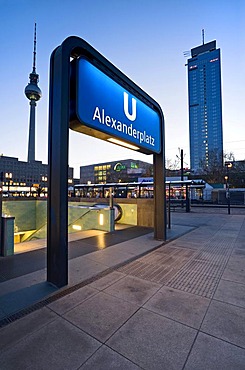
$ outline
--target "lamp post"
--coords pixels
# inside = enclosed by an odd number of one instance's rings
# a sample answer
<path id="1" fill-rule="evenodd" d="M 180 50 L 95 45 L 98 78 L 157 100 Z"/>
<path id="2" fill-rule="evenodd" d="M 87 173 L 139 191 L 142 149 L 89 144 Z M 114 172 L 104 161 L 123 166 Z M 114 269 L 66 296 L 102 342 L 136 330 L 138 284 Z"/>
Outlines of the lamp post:
<path id="1" fill-rule="evenodd" d="M 228 209 L 228 214 L 230 214 L 230 196 L 229 179 L 229 169 L 232 168 L 232 163 L 230 162 L 225 162 L 226 171 L 225 182 L 226 190 L 226 194 Z"/>

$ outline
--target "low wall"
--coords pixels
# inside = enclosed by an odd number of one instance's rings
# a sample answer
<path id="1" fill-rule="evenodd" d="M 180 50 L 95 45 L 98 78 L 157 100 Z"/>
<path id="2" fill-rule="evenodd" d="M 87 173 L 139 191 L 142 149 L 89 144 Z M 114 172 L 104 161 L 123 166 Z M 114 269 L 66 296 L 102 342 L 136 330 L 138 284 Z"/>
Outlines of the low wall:
<path id="1" fill-rule="evenodd" d="M 46 234 L 47 212 L 47 199 L 21 199 L 15 198 L 14 200 L 10 199 L 3 200 L 2 206 L 3 214 L 15 217 L 15 233 L 19 233 L 36 230 L 35 235 L 37 237 L 43 237 L 43 234 Z M 114 198 L 114 203 L 118 204 L 122 209 L 122 216 L 118 223 L 148 227 L 154 227 L 154 200 L 149 198 L 145 199 L 141 198 Z M 74 205 L 103 204 L 109 205 L 109 199 L 101 198 L 98 199 L 94 198 L 87 199 L 81 198 L 72 198 L 68 200 L 70 205 Z M 72 207 L 69 210 L 69 224 L 73 224 L 76 219 L 77 209 Z M 89 225 L 82 225 L 86 229 L 93 224 L 91 217 L 92 217 L 92 213 L 84 220 Z M 22 241 L 31 236 L 27 233 L 25 234 Z M 106 212 L 104 215 L 106 225 L 108 222 Z M 70 226 L 69 232 L 73 231 Z M 104 213 L 101 209 L 100 213 Z"/>
<path id="2" fill-rule="evenodd" d="M 154 199 L 150 198 L 114 198 L 114 202 L 120 205 L 123 211 L 123 216 L 118 223 L 122 223 L 141 226 L 148 227 L 154 227 Z M 96 204 L 94 203 L 109 204 L 109 199 L 103 198 L 74 198 L 70 201 L 89 203 Z"/>

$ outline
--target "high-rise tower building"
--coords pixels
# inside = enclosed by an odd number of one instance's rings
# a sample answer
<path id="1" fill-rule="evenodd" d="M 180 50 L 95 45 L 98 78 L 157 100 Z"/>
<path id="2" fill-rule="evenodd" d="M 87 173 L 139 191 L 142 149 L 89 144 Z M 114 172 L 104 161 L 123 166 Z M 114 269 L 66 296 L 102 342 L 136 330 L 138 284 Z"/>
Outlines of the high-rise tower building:
<path id="1" fill-rule="evenodd" d="M 222 108 L 221 85 L 221 72 L 220 49 L 216 49 L 216 41 L 212 41 L 191 49 L 191 57 L 188 61 L 187 65 L 188 71 L 188 85 L 189 107 L 189 126 L 190 148 L 190 165 L 192 170 L 197 170 L 201 168 L 210 166 L 214 161 L 218 164 L 223 165 L 223 144 L 222 121 Z"/>
<path id="2" fill-rule="evenodd" d="M 36 24 L 35 22 L 34 40 L 33 63 L 33 69 L 29 76 L 30 81 L 28 84 L 25 89 L 25 93 L 26 97 L 30 100 L 30 112 L 29 131 L 28 154 L 28 162 L 35 161 L 35 114 L 36 102 L 41 98 L 42 94 L 41 90 L 38 86 L 39 79 L 39 75 L 36 72 Z"/>

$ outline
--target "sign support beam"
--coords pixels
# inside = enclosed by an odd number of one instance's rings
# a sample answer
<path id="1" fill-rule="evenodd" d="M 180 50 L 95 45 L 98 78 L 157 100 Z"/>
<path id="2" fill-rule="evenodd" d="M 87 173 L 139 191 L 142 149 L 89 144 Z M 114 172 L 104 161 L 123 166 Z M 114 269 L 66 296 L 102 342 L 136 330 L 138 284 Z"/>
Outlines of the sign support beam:
<path id="1" fill-rule="evenodd" d="M 120 80 L 146 101 L 159 113 L 161 120 L 162 130 L 162 149 L 160 154 L 154 154 L 155 203 L 155 230 L 154 235 L 156 239 L 165 240 L 166 236 L 165 198 L 164 149 L 164 121 L 162 112 L 160 107 L 157 103 L 91 46 L 86 41 L 74 36 L 68 38 L 52 52 L 50 63 L 49 132 L 49 156 L 48 154 L 49 168 L 48 185 L 49 191 L 48 195 L 47 228 L 47 281 L 60 288 L 68 284 L 68 184 L 68 158 L 69 136 L 70 104 L 70 75 L 71 71 L 70 60 L 82 55 L 97 61 L 102 64 L 104 69 L 108 69 L 112 75 L 114 74 Z"/>

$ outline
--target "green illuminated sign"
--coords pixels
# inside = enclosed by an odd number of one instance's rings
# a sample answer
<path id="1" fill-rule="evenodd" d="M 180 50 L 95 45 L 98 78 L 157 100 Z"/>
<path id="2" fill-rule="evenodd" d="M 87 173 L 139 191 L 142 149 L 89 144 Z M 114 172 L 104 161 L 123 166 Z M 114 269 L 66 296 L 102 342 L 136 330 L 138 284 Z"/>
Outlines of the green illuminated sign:
<path id="1" fill-rule="evenodd" d="M 119 172 L 126 169 L 126 165 L 120 164 L 122 163 L 117 163 L 114 167 L 114 171 Z"/>

